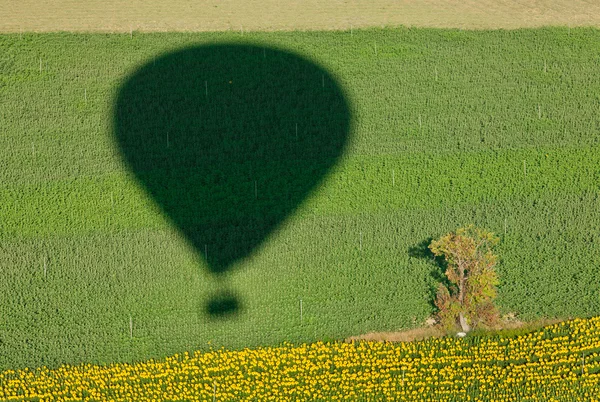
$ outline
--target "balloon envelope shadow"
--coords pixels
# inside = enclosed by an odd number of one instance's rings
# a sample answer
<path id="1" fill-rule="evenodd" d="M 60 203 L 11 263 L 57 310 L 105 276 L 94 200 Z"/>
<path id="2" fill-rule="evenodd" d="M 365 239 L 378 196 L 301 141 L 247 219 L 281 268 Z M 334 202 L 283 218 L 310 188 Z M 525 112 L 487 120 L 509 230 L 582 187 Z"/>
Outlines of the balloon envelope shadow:
<path id="1" fill-rule="evenodd" d="M 327 71 L 304 58 L 285 51 L 249 45 L 220 44 L 188 48 L 162 56 L 148 63 L 130 75 L 118 93 L 114 114 L 114 131 L 122 156 L 140 183 L 206 262 L 207 267 L 218 278 L 258 248 L 324 178 L 342 154 L 348 139 L 350 116 L 348 104 L 341 88 Z M 240 304 L 230 291 L 220 291 L 206 306 L 206 313 L 212 316 L 223 316 L 240 308 Z"/>

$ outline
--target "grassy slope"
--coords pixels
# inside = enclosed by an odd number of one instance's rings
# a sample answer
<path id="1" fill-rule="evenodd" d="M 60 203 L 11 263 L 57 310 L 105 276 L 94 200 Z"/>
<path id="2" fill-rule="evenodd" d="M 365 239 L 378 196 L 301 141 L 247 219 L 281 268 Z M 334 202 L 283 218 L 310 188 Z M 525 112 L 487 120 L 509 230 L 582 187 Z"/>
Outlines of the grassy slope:
<path id="1" fill-rule="evenodd" d="M 97 35 L 54 34 L 0 36 L 0 333 L 0 368 L 68 362 L 140 359 L 215 344 L 236 347 L 347 336 L 377 330 L 392 330 L 419 324 L 431 311 L 429 290 L 435 265 L 409 251 L 427 239 L 472 222 L 502 234 L 500 303 L 504 311 L 514 311 L 525 317 L 589 315 L 599 312 L 600 296 L 596 272 L 599 261 L 600 215 L 598 209 L 600 76 L 596 29 L 563 29 L 473 32 L 398 29 L 327 33 L 198 34 Z M 239 267 L 229 279 L 245 304 L 240 316 L 222 322 L 207 321 L 201 305 L 216 285 L 188 246 L 126 172 L 112 138 L 112 102 L 126 74 L 153 57 L 182 46 L 223 40 L 240 40 L 282 47 L 315 59 L 343 83 L 354 112 L 352 139 L 347 155 L 325 183 L 258 253 Z M 133 317 L 133 340 L 129 339 L 129 316 Z M 299 299 L 303 299 L 303 323 L 299 313 Z"/>

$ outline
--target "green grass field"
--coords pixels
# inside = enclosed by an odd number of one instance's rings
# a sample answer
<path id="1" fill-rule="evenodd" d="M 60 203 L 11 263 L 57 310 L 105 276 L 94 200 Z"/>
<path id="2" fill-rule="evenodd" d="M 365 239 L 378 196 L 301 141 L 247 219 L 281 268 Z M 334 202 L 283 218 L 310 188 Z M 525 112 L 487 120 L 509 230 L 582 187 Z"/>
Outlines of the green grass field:
<path id="1" fill-rule="evenodd" d="M 432 313 L 431 292 L 437 267 L 421 254 L 423 242 L 471 222 L 501 235 L 499 303 L 503 312 L 514 312 L 524 319 L 593 315 L 600 310 L 600 285 L 598 278 L 600 231 L 600 60 L 597 50 L 600 31 L 591 28 L 557 29 L 476 32 L 426 29 L 375 29 L 347 32 L 231 33 L 109 34 L 13 34 L 0 37 L 0 369 L 63 363 L 129 361 L 222 345 L 231 348 L 344 337 L 372 331 L 384 331 L 418 326 Z M 313 62 L 336 80 L 345 94 L 351 114 L 348 142 L 344 154 L 311 194 L 251 256 L 238 261 L 217 279 L 202 259 L 202 251 L 192 246 L 157 206 L 123 160 L 114 131 L 115 102 L 128 76 L 158 57 L 188 46 L 227 42 L 259 46 L 291 52 Z M 205 313 L 205 302 L 225 282 L 241 303 L 237 314 L 216 320 Z"/>

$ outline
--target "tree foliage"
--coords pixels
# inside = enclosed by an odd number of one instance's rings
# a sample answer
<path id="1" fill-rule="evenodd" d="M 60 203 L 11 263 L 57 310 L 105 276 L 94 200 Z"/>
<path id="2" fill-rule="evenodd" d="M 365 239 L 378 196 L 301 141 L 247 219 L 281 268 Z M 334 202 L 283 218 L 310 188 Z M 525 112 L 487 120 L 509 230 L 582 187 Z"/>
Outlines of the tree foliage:
<path id="1" fill-rule="evenodd" d="M 468 331 L 471 326 L 492 325 L 497 321 L 499 315 L 494 303 L 496 296 L 496 286 L 499 282 L 495 267 L 499 258 L 493 253 L 493 248 L 500 240 L 492 233 L 470 225 L 431 242 L 429 247 L 433 254 L 439 257 L 443 257 L 447 265 L 445 273 L 448 280 L 446 284 L 441 283 L 438 288 L 435 303 L 438 310 L 438 317 L 441 325 L 448 329 L 453 329 L 459 324 L 464 331 Z"/>

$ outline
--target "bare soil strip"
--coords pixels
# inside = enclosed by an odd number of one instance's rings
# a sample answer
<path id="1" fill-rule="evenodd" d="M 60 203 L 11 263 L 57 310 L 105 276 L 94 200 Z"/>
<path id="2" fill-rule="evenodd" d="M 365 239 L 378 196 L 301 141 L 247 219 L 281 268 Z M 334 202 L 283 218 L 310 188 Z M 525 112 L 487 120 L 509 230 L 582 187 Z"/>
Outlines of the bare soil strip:
<path id="1" fill-rule="evenodd" d="M 423 327 L 400 331 L 392 332 L 374 332 L 347 338 L 344 342 L 361 341 L 396 342 L 408 342 L 417 341 L 433 337 L 441 337 L 447 335 L 440 329 L 435 326 L 428 325 Z M 518 330 L 525 332 L 532 331 L 563 321 L 559 319 L 544 319 L 528 322 L 518 320 L 518 319 L 511 318 L 505 320 L 495 328 L 481 332 L 482 335 L 489 334 L 510 334 L 510 331 Z"/>
<path id="2" fill-rule="evenodd" d="M 353 336 L 346 339 L 345 342 L 360 341 L 395 342 L 408 342 L 417 341 L 433 337 L 440 337 L 444 335 L 442 331 L 434 327 L 425 327 L 421 328 L 417 328 L 403 331 L 391 332 L 373 332 L 358 336 Z"/>
<path id="3" fill-rule="evenodd" d="M 600 3 L 596 0 L 326 0 L 175 0 L 169 1 L 147 0 L 0 0 L 0 32 L 90 31 L 95 32 L 164 31 L 227 31 L 318 30 L 340 30 L 363 27 L 382 26 L 438 27 L 442 28 L 485 29 L 534 27 L 547 26 L 600 26 Z"/>

